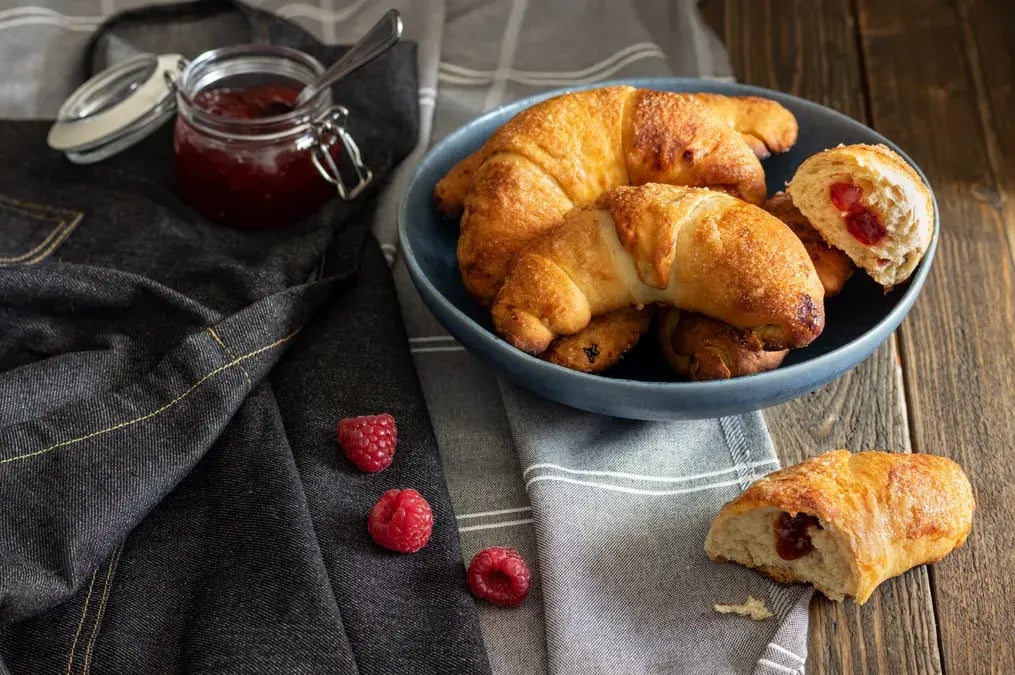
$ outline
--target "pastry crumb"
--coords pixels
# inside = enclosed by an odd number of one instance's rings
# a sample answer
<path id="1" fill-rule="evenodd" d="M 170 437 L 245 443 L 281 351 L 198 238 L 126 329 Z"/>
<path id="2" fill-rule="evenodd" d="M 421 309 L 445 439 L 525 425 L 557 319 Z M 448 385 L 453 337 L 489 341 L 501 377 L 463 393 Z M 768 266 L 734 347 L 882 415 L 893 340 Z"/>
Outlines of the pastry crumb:
<path id="1" fill-rule="evenodd" d="M 743 604 L 736 605 L 732 604 L 714 604 L 714 611 L 724 614 L 731 613 L 749 617 L 754 620 L 758 621 L 766 619 L 772 616 L 772 614 L 765 605 L 764 601 L 748 596 L 747 601 Z"/>

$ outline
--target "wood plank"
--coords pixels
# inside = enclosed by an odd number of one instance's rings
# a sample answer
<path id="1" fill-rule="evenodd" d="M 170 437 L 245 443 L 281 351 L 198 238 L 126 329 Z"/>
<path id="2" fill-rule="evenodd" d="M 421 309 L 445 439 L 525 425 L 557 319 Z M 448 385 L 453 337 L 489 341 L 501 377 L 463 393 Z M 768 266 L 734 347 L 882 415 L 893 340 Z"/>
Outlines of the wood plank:
<path id="1" fill-rule="evenodd" d="M 964 42 L 977 92 L 987 149 L 987 157 L 1000 192 L 986 195 L 988 199 L 996 198 L 1001 210 L 1011 259 L 1015 262 L 1015 157 L 1010 153 L 1015 146 L 1015 118 L 1010 114 L 1015 105 L 1015 3 L 1001 4 L 984 0 L 961 0 L 958 4 Z"/>
<path id="2" fill-rule="evenodd" d="M 1011 5 L 961 0 L 958 13 L 953 0 L 905 0 L 892 4 L 859 0 L 860 18 L 875 127 L 904 146 L 930 177 L 938 199 L 943 232 L 938 257 L 923 296 L 900 331 L 915 450 L 951 456 L 967 470 L 978 502 L 972 533 L 965 547 L 932 567 L 932 582 L 945 670 L 954 673 L 1015 673 L 1015 585 L 1011 582 L 1015 551 L 1015 420 L 1015 272 L 1011 252 L 1015 166 L 1011 151 L 1015 130 L 1011 119 L 1014 34 Z"/>
<path id="3" fill-rule="evenodd" d="M 722 16 L 725 22 L 718 34 L 724 35 L 735 74 L 741 81 L 786 91 L 835 108 L 856 119 L 866 120 L 864 86 L 853 11 L 846 0 L 807 0 L 759 3 L 755 0 L 727 0 L 722 13 L 706 12 L 706 16 Z M 941 670 L 927 569 L 921 568 L 885 584 L 865 606 L 833 603 L 819 597 L 812 603 L 808 673 L 933 673 Z M 910 450 L 905 398 L 896 342 L 892 339 L 858 368 L 812 394 L 764 413 L 782 462 L 792 464 L 830 448 Z"/>

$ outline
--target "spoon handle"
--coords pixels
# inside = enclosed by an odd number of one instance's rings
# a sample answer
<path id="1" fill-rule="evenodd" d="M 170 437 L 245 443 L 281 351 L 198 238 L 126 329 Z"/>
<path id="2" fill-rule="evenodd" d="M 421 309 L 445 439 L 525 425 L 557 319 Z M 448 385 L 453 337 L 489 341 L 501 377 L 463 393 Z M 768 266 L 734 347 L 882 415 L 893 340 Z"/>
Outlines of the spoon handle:
<path id="1" fill-rule="evenodd" d="M 371 61 L 395 44 L 401 36 L 403 27 L 401 17 L 397 10 L 392 9 L 387 12 L 374 26 L 315 82 L 304 87 L 292 106 L 297 107 L 316 96 L 318 92 Z"/>

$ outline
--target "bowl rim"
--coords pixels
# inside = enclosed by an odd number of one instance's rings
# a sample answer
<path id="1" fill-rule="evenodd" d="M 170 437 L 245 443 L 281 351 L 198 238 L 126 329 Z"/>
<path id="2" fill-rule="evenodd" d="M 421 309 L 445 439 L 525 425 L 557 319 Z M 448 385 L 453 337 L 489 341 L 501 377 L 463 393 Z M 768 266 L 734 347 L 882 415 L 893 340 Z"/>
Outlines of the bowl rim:
<path id="1" fill-rule="evenodd" d="M 509 358 L 519 359 L 537 377 L 564 378 L 573 386 L 614 387 L 644 395 L 680 395 L 716 397 L 727 394 L 733 397 L 747 384 L 777 391 L 793 386 L 813 371 L 835 373 L 829 381 L 862 362 L 895 331 L 912 307 L 926 280 L 937 249 L 940 231 L 939 212 L 936 196 L 924 172 L 902 149 L 874 129 L 834 109 L 794 95 L 757 86 L 704 78 L 670 77 L 635 77 L 614 79 L 556 89 L 531 95 L 497 107 L 463 124 L 433 145 L 415 168 L 400 200 L 397 215 L 397 227 L 400 251 L 415 285 L 423 296 L 469 329 L 486 349 L 510 354 Z M 408 237 L 408 202 L 423 174 L 442 154 L 443 149 L 474 133 L 474 129 L 501 115 L 513 115 L 544 100 L 567 93 L 616 85 L 626 85 L 644 88 L 681 87 L 678 93 L 727 89 L 731 95 L 752 95 L 781 100 L 790 100 L 799 107 L 865 130 L 904 158 L 921 178 L 931 194 L 934 210 L 933 234 L 926 251 L 901 298 L 886 315 L 854 339 L 821 355 L 790 365 L 759 373 L 720 380 L 700 381 L 650 381 L 611 377 L 574 370 L 545 361 L 516 348 L 474 320 L 446 297 L 430 280 L 419 265 Z M 850 364 L 844 368 L 840 366 L 845 360 Z M 455 331 L 444 325 L 454 336 Z"/>

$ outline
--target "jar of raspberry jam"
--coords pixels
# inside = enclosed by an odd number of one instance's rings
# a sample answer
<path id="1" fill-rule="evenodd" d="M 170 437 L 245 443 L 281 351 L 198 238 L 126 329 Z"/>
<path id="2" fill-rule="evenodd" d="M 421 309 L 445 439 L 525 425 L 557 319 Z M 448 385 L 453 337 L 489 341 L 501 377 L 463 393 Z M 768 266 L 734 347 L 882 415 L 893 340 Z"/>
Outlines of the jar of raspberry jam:
<path id="1" fill-rule="evenodd" d="M 49 142 L 76 163 L 97 162 L 140 140 L 176 113 L 173 141 L 177 193 L 196 211 L 213 221 L 239 228 L 278 228 L 302 221 L 335 195 L 351 201 L 373 178 L 347 128 L 347 110 L 333 103 L 330 89 L 322 90 L 315 98 L 295 108 L 292 104 L 303 87 L 315 80 L 325 69 L 316 59 L 298 50 L 272 45 L 241 45 L 208 51 L 189 63 L 177 55 L 141 56 L 102 73 L 85 84 L 65 102 L 50 133 Z"/>

